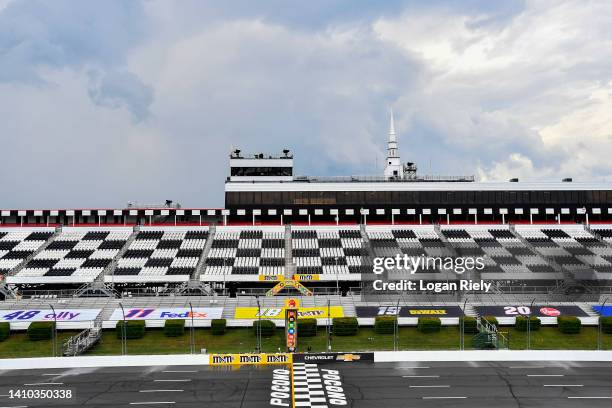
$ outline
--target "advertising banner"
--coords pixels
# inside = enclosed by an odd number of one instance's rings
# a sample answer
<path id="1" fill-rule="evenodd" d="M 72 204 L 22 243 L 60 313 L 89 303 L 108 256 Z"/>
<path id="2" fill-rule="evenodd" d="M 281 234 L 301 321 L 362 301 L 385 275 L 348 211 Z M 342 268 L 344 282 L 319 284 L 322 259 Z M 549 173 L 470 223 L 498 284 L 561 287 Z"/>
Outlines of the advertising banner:
<path id="1" fill-rule="evenodd" d="M 297 274 L 293 276 L 296 280 L 303 281 L 319 281 L 320 279 L 320 275 L 318 274 Z"/>
<path id="2" fill-rule="evenodd" d="M 473 306 L 477 313 L 481 316 L 510 317 L 523 316 L 550 317 L 569 316 L 585 317 L 589 315 L 583 311 L 580 307 L 573 305 L 551 305 L 543 306 L 539 305 L 532 308 L 528 306 Z"/>
<path id="3" fill-rule="evenodd" d="M 612 306 L 606 306 L 596 305 L 598 306 L 594 306 L 591 308 L 601 316 L 607 317 L 612 316 Z"/>
<path id="4" fill-rule="evenodd" d="M 234 319 L 256 319 L 260 317 L 267 319 L 285 319 L 285 308 L 261 308 L 261 315 L 259 315 L 257 307 L 236 307 Z M 298 318 L 325 318 L 344 317 L 344 312 L 342 306 L 331 306 L 329 309 L 329 317 L 328 314 L 328 307 L 324 306 L 319 307 L 300 307 L 298 310 Z"/>
<path id="5" fill-rule="evenodd" d="M 55 309 L 56 315 L 54 320 L 54 312 L 50 309 L 43 309 L 41 310 L 0 310 L 0 322 L 28 322 L 51 321 L 57 320 L 57 322 L 72 322 L 91 321 L 95 320 L 101 311 L 101 309 Z"/>
<path id="6" fill-rule="evenodd" d="M 260 281 L 279 281 L 284 279 L 284 276 L 282 275 L 258 275 L 259 282 Z"/>
<path id="7" fill-rule="evenodd" d="M 293 363 L 315 363 L 320 364 L 324 363 L 347 362 L 374 362 L 374 353 L 370 352 L 361 353 L 358 352 L 354 353 L 323 353 L 293 354 Z"/>
<path id="8" fill-rule="evenodd" d="M 125 320 L 157 320 L 180 319 L 186 319 L 190 320 L 192 317 L 190 308 L 161 308 L 134 307 L 130 308 L 125 308 Z M 193 308 L 193 320 L 202 320 L 219 319 L 222 315 L 223 308 Z M 108 320 L 115 321 L 123 320 L 122 308 L 116 308 Z"/>
<path id="9" fill-rule="evenodd" d="M 209 357 L 209 364 L 213 366 L 240 365 L 258 365 L 281 364 L 288 364 L 292 363 L 292 354 L 276 353 L 274 354 L 211 354 Z"/>
<path id="10" fill-rule="evenodd" d="M 378 316 L 398 316 L 403 318 L 406 317 L 422 317 L 426 316 L 441 317 L 459 317 L 463 315 L 461 308 L 457 306 L 400 306 L 399 308 L 395 306 L 356 306 L 356 313 L 358 318 L 372 318 Z"/>

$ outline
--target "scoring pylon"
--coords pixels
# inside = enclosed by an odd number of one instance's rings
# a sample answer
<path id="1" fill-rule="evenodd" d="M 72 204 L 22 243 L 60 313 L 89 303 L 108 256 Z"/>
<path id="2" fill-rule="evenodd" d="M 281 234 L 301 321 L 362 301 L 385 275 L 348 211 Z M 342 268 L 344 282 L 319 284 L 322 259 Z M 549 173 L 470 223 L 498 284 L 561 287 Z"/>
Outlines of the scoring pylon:
<path id="1" fill-rule="evenodd" d="M 297 350 L 297 339 L 298 329 L 297 325 L 298 319 L 298 303 L 296 299 L 288 299 L 286 303 L 285 320 L 286 340 L 287 352 L 292 353 Z"/>

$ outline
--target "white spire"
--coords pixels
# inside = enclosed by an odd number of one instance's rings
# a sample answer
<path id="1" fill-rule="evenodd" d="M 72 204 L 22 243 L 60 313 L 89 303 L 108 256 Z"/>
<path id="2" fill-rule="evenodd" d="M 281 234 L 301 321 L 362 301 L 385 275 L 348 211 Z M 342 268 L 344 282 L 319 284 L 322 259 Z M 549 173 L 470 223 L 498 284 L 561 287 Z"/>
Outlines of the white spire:
<path id="1" fill-rule="evenodd" d="M 392 157 L 394 158 L 399 157 L 398 155 L 397 140 L 395 131 L 394 118 L 393 110 L 391 108 L 390 123 L 389 133 L 388 150 L 388 157 Z"/>
<path id="2" fill-rule="evenodd" d="M 389 134 L 389 142 L 396 142 L 396 138 L 394 122 L 394 118 L 393 109 L 391 109 L 390 123 Z"/>
<path id="3" fill-rule="evenodd" d="M 389 179 L 399 179 L 403 178 L 403 167 L 399 156 L 397 144 L 397 139 L 395 130 L 394 117 L 393 111 L 391 108 L 390 117 L 389 136 L 388 143 L 386 164 L 384 172 L 385 177 Z"/>

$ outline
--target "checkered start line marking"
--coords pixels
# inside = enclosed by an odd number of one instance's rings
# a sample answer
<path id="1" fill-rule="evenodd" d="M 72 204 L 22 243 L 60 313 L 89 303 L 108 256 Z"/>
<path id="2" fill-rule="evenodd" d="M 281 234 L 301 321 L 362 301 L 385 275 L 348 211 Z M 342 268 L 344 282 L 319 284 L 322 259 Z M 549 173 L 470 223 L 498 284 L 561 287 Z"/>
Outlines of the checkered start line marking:
<path id="1" fill-rule="evenodd" d="M 294 363 L 290 369 L 281 368 L 273 370 L 270 399 L 270 405 L 288 408 L 330 408 L 347 405 L 347 399 L 344 391 L 340 374 L 338 370 L 319 368 L 318 364 Z"/>
<path id="2" fill-rule="evenodd" d="M 319 368 L 317 364 L 299 363 L 293 363 L 293 385 L 295 408 L 307 407 L 318 408 L 323 408 L 331 406 L 347 406 L 347 399 L 343 388 L 339 371 L 323 368 Z"/>

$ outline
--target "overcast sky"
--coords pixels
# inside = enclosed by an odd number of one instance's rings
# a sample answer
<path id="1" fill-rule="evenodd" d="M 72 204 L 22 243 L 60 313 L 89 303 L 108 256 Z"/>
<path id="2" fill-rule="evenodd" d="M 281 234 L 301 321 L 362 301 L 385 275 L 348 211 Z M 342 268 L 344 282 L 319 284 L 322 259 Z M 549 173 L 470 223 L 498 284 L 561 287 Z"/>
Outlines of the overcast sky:
<path id="1" fill-rule="evenodd" d="M 189 207 L 218 207 L 223 205 L 223 182 L 228 173 L 228 154 L 232 145 L 249 152 L 278 152 L 287 147 L 295 152 L 296 174 L 340 175 L 381 173 L 391 107 L 395 112 L 400 152 L 404 160 L 417 162 L 421 173 L 474 174 L 481 180 L 538 179 L 612 180 L 612 1 L 490 1 L 284 1 L 122 1 L 0 0 L 0 208 L 123 207 L 129 200 L 155 204 L 171 198 Z"/>

